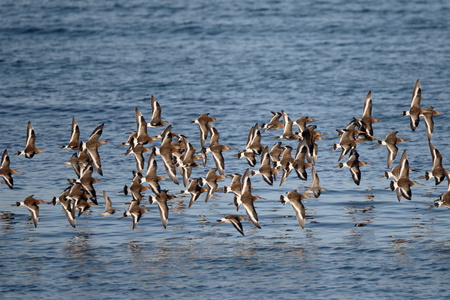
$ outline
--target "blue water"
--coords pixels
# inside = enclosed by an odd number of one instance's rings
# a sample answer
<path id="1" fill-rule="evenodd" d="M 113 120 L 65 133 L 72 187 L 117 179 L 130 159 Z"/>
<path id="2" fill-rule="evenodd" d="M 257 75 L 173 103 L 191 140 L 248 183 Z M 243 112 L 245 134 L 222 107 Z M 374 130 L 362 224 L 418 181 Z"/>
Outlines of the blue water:
<path id="1" fill-rule="evenodd" d="M 0 251 L 1 299 L 81 297 L 95 299 L 199 298 L 347 299 L 352 298 L 442 298 L 450 296 L 447 286 L 450 262 L 449 211 L 444 207 L 428 209 L 448 185 L 419 178 L 432 167 L 423 118 L 416 132 L 411 131 L 408 118 L 397 116 L 409 108 L 413 85 L 418 78 L 422 87 L 422 107 L 432 106 L 446 114 L 436 116 L 432 141 L 444 157 L 444 167 L 448 166 L 450 59 L 449 21 L 450 5 L 444 1 L 301 1 L 172 1 L 166 3 L 138 0 L 109 2 L 81 1 L 1 1 L 0 6 L 0 150 L 9 149 L 12 167 L 25 173 L 14 175 L 14 190 L 0 184 Z M 282 205 L 278 198 L 292 189 L 307 190 L 311 181 L 300 181 L 293 172 L 282 186 L 268 186 L 260 177 L 252 177 L 253 193 L 264 198 L 255 202 L 262 230 L 245 221 L 243 237 L 228 223 L 212 227 L 222 216 L 235 213 L 231 194 L 218 193 L 206 204 L 203 196 L 189 209 L 187 194 L 171 201 L 168 228 L 162 227 L 156 205 L 144 204 L 153 211 L 145 214 L 133 231 L 130 218 L 118 219 L 131 198 L 117 192 L 131 183 L 134 157 L 121 155 L 126 149 L 118 146 L 135 127 L 134 111 L 137 106 L 149 122 L 151 94 L 157 98 L 163 110 L 163 119 L 173 122 L 173 131 L 187 136 L 195 148 L 200 148 L 198 125 L 188 123 L 206 111 L 222 121 L 215 122 L 222 143 L 243 150 L 250 126 L 269 122 L 273 111 L 285 110 L 293 121 L 304 114 L 316 119 L 317 130 L 328 134 L 320 142 L 316 169 L 325 190 L 318 199 L 305 199 L 307 220 L 304 231 L 298 224 L 290 204 Z M 70 166 L 62 165 L 73 153 L 57 147 L 68 143 L 72 116 L 76 118 L 84 141 L 99 124 L 106 124 L 102 137 L 111 142 L 100 147 L 104 175 L 95 187 L 99 195 L 105 189 L 120 212 L 113 216 L 100 217 L 103 207 L 97 207 L 77 218 L 77 228 L 70 227 L 60 207 L 41 204 L 39 226 L 34 228 L 26 208 L 10 206 L 31 194 L 48 202 L 68 185 L 66 179 L 76 177 Z M 413 186 L 413 199 L 398 201 L 385 178 L 387 149 L 372 147 L 376 141 L 358 145 L 359 157 L 373 165 L 364 167 L 360 186 L 355 186 L 347 169 L 334 169 L 340 152 L 327 149 L 337 141 L 335 128 L 344 128 L 352 118 L 362 115 L 364 97 L 370 89 L 373 96 L 373 116 L 383 121 L 374 124 L 374 135 L 382 139 L 391 130 L 412 142 L 399 144 L 400 152 L 406 149 L 412 171 L 410 178 L 424 184 Z M 28 159 L 12 154 L 24 148 L 27 122 L 31 120 L 37 135 L 36 145 L 49 151 Z M 225 151 L 226 173 L 243 173 L 249 164 L 235 157 L 236 150 Z M 272 147 L 281 131 L 269 131 L 263 134 L 262 143 Z M 215 165 L 211 157 L 206 167 L 195 168 L 192 177 L 202 176 Z M 185 187 L 163 180 L 162 187 L 177 194 Z M 161 128 L 148 128 L 151 135 L 160 134 Z M 158 156 L 158 174 L 166 175 Z M 219 188 L 229 184 L 229 178 L 219 182 Z M 296 140 L 282 143 L 296 147 Z"/>

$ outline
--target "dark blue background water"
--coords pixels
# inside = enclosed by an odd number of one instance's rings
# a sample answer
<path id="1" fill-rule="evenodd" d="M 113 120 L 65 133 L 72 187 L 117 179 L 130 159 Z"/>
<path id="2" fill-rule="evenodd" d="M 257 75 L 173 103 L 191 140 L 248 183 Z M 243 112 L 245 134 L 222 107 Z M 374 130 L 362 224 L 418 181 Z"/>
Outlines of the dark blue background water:
<path id="1" fill-rule="evenodd" d="M 422 86 L 422 107 L 432 106 L 449 114 L 450 44 L 448 37 L 450 6 L 446 1 L 319 1 L 188 1 L 128 1 L 104 2 L 87 1 L 1 1 L 0 7 L 0 149 L 8 148 L 12 167 L 26 173 L 14 175 L 14 191 L 0 185 L 0 250 L 1 298 L 57 298 L 62 297 L 105 298 L 152 298 L 156 297 L 247 298 L 441 298 L 450 294 L 447 288 L 450 259 L 449 212 L 445 207 L 428 209 L 446 188 L 446 181 L 439 185 L 418 178 L 432 167 L 423 120 L 416 132 L 411 132 L 408 119 L 397 115 L 409 108 L 413 84 L 419 78 Z M 205 205 L 203 196 L 188 210 L 188 195 L 172 200 L 168 229 L 162 228 L 156 206 L 145 205 L 155 212 L 145 214 L 133 232 L 130 219 L 99 216 L 104 207 L 97 207 L 78 218 L 76 230 L 69 225 L 60 207 L 41 205 L 41 218 L 36 230 L 29 220 L 26 208 L 9 206 L 31 194 L 48 201 L 60 194 L 74 174 L 70 166 L 62 165 L 73 153 L 57 148 L 68 142 L 72 116 L 79 122 L 82 140 L 86 140 L 94 128 L 105 122 L 103 137 L 113 143 L 100 147 L 104 175 L 95 189 L 107 191 L 116 207 L 123 212 L 130 197 L 117 193 L 131 181 L 135 158 L 122 155 L 125 149 L 118 147 L 135 127 L 134 111 L 137 106 L 150 121 L 150 95 L 155 95 L 163 109 L 163 118 L 174 122 L 173 130 L 186 136 L 199 149 L 198 125 L 188 123 L 207 111 L 220 120 L 214 124 L 221 134 L 221 143 L 243 150 L 251 125 L 270 121 L 272 111 L 285 110 L 293 120 L 305 114 L 316 119 L 317 130 L 326 133 L 326 140 L 320 141 L 317 171 L 326 190 L 320 198 L 303 201 L 307 209 L 306 227 L 302 231 L 289 204 L 283 207 L 278 198 L 293 188 L 303 192 L 310 183 L 301 181 L 292 174 L 281 187 L 266 185 L 259 176 L 251 178 L 255 194 L 265 199 L 255 201 L 262 228 L 258 229 L 244 221 L 245 238 L 228 224 L 211 227 L 222 216 L 235 213 L 231 194 L 218 193 Z M 399 144 L 400 151 L 407 150 L 413 178 L 424 185 L 413 187 L 413 200 L 398 202 L 395 193 L 385 189 L 390 181 L 380 177 L 386 170 L 386 149 L 371 149 L 375 142 L 358 145 L 360 158 L 374 165 L 363 167 L 361 186 L 354 185 L 347 169 L 334 169 L 339 153 L 328 149 L 337 141 L 335 128 L 344 128 L 353 117 L 362 115 L 364 97 L 370 89 L 373 96 L 373 116 L 384 121 L 374 124 L 374 136 L 382 138 L 392 129 L 412 142 Z M 448 167 L 448 114 L 436 116 L 432 142 L 444 156 L 444 167 Z M 49 151 L 30 160 L 12 154 L 24 148 L 27 122 L 31 120 L 37 135 L 36 145 Z M 226 173 L 243 172 L 249 165 L 232 150 L 225 152 Z M 272 146 L 281 132 L 269 131 L 263 135 L 263 144 Z M 160 184 L 174 194 L 185 188 L 166 181 Z M 204 176 L 204 167 L 194 169 L 193 176 Z M 159 175 L 165 174 L 159 157 Z M 162 129 L 148 129 L 155 136 Z M 295 140 L 282 143 L 295 146 Z M 215 166 L 210 158 L 207 168 Z M 230 184 L 227 178 L 219 186 Z"/>

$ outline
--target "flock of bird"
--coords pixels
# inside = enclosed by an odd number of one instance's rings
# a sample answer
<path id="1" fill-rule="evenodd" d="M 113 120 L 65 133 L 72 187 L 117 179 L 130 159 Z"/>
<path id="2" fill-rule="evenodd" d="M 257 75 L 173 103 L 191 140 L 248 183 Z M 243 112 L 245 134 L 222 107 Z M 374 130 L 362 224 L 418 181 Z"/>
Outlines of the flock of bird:
<path id="1" fill-rule="evenodd" d="M 320 186 L 318 175 L 314 167 L 317 159 L 318 149 L 316 142 L 322 139 L 324 134 L 316 130 L 317 126 L 308 124 L 316 120 L 307 116 L 302 116 L 293 122 L 285 111 L 275 112 L 269 122 L 261 125 L 257 123 L 250 129 L 245 149 L 236 152 L 237 159 L 245 158 L 249 166 L 243 173 L 225 174 L 225 163 L 223 151 L 236 149 L 219 143 L 220 133 L 211 123 L 219 120 L 204 113 L 190 123 L 199 125 L 201 150 L 197 151 L 186 136 L 172 132 L 172 123 L 161 119 L 161 107 L 153 95 L 151 99 L 152 117 L 148 124 L 139 109 L 135 108 L 136 128 L 121 145 L 128 146 L 125 155 L 133 154 L 137 163 L 130 186 L 125 185 L 121 192 L 132 197 L 127 209 L 120 218 L 131 217 L 133 230 L 141 218 L 149 209 L 143 207 L 145 190 L 151 190 L 152 194 L 147 198 L 150 204 L 156 203 L 159 209 L 161 221 L 164 228 L 168 226 L 169 210 L 168 201 L 177 197 L 166 189 L 162 189 L 159 182 L 163 180 L 169 180 L 178 185 L 178 173 L 182 178 L 182 183 L 186 188 L 183 193 L 190 195 L 189 208 L 204 192 L 206 203 L 218 190 L 235 195 L 233 201 L 238 211 L 243 204 L 247 218 L 239 215 L 227 215 L 212 226 L 222 223 L 230 223 L 244 236 L 242 220 L 250 221 L 256 228 L 261 228 L 254 202 L 262 197 L 254 195 L 251 185 L 252 176 L 260 175 L 268 185 L 273 185 L 280 175 L 280 187 L 294 169 L 299 180 L 307 180 L 307 169 L 311 168 L 312 181 L 310 188 L 303 193 L 293 189 L 280 197 L 280 203 L 291 203 L 300 227 L 305 228 L 305 208 L 301 200 L 313 197 L 318 198 L 325 189 Z M 102 123 L 92 133 L 86 142 L 80 141 L 80 128 L 73 117 L 69 143 L 59 148 L 75 151 L 66 164 L 71 165 L 77 178 L 68 180 L 68 185 L 59 196 L 48 202 L 36 199 L 31 195 L 12 206 L 25 206 L 30 212 L 35 228 L 39 219 L 39 204 L 46 203 L 55 205 L 60 204 L 70 225 L 76 227 L 76 210 L 79 216 L 93 206 L 99 203 L 94 185 L 99 179 L 92 177 L 94 171 L 103 177 L 101 160 L 98 150 L 101 145 L 108 142 L 100 139 L 104 128 Z M 356 185 L 360 185 L 361 173 L 360 167 L 369 164 L 360 160 L 356 148 L 359 143 L 374 140 L 372 124 L 380 120 L 372 118 L 372 96 L 370 91 L 365 98 L 362 118 L 354 117 L 344 129 L 337 129 L 340 140 L 331 149 L 341 149 L 338 162 L 348 155 L 347 161 L 339 163 L 335 168 L 349 168 L 353 180 Z M 401 115 L 410 117 L 411 130 L 415 131 L 422 116 L 424 120 L 433 163 L 431 172 L 425 172 L 425 179 L 435 178 L 435 185 L 440 184 L 446 177 L 449 182 L 447 192 L 443 193 L 435 202 L 436 207 L 443 205 L 450 209 L 450 172 L 443 168 L 441 154 L 431 142 L 434 127 L 433 116 L 442 113 L 431 107 L 420 109 L 421 93 L 419 79 L 414 86 L 410 109 Z M 403 197 L 411 201 L 412 194 L 411 187 L 419 182 L 409 180 L 410 167 L 405 149 L 398 164 L 385 174 L 386 178 L 394 178 L 389 187 L 395 191 L 399 201 Z M 373 147 L 386 146 L 388 153 L 386 166 L 390 169 L 398 153 L 397 144 L 407 140 L 396 137 L 397 131 L 388 132 L 384 140 L 379 140 Z M 271 147 L 261 144 L 261 135 L 267 131 L 280 129 L 284 132 L 275 138 L 299 141 L 293 156 L 293 147 L 277 142 Z M 36 154 L 46 151 L 35 147 L 36 136 L 32 123 L 28 122 L 25 150 L 14 153 L 30 159 Z M 6 148 L 1 159 L 0 174 L 9 188 L 13 189 L 14 185 L 12 175 L 20 172 L 10 168 L 10 159 Z M 191 178 L 192 169 L 201 166 L 205 167 L 209 154 L 213 159 L 216 167 L 208 170 L 205 177 Z M 100 216 L 112 215 L 120 210 L 113 208 L 107 193 L 103 191 L 105 211 Z M 147 127 L 165 127 L 159 136 L 148 136 Z M 157 157 L 160 156 L 168 177 L 158 175 Z M 219 189 L 218 182 L 226 177 L 231 179 L 230 185 Z M 160 146 L 145 147 L 160 139 Z M 294 125 L 298 126 L 298 132 L 294 132 Z M 261 158 L 257 168 L 257 157 Z"/>

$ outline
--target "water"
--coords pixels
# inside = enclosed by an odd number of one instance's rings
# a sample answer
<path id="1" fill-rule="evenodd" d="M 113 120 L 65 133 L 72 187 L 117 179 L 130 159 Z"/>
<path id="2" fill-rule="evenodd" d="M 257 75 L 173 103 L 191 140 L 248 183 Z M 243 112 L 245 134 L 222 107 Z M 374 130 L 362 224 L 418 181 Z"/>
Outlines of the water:
<path id="1" fill-rule="evenodd" d="M 0 4 L 0 113 L 0 147 L 10 152 L 11 167 L 25 173 L 14 175 L 14 191 L 0 185 L 1 235 L 0 289 L 3 299 L 31 297 L 136 298 L 162 297 L 253 298 L 442 298 L 448 295 L 448 266 L 450 262 L 449 212 L 445 207 L 428 209 L 446 188 L 446 181 L 438 186 L 419 177 L 432 168 L 423 119 L 415 133 L 409 129 L 409 119 L 397 116 L 409 108 L 413 84 L 419 78 L 422 86 L 422 107 L 432 106 L 441 111 L 450 112 L 447 96 L 450 76 L 450 44 L 448 36 L 450 6 L 446 2 L 338 1 L 259 1 L 242 3 L 238 1 L 173 1 L 162 3 L 138 0 L 105 4 L 87 0 L 66 2 L 4 1 Z M 135 158 L 121 154 L 126 150 L 118 146 L 135 127 L 134 110 L 137 106 L 149 122 L 151 94 L 157 98 L 163 109 L 163 119 L 173 122 L 173 131 L 183 134 L 199 149 L 198 125 L 188 123 L 207 111 L 220 120 L 214 124 L 221 134 L 220 142 L 243 150 L 251 125 L 269 122 L 272 111 L 285 110 L 293 120 L 304 114 L 315 118 L 318 131 L 326 133 L 326 140 L 320 141 L 317 172 L 326 190 L 319 198 L 303 201 L 308 211 L 305 229 L 301 229 L 289 204 L 282 206 L 278 197 L 295 188 L 302 192 L 310 185 L 291 174 L 282 186 L 269 186 L 259 177 L 252 177 L 253 193 L 264 198 L 255 202 L 262 227 L 261 231 L 245 221 L 243 237 L 229 224 L 211 227 L 226 214 L 235 214 L 231 194 L 218 193 L 205 205 L 203 195 L 189 210 L 187 194 L 172 200 L 168 228 L 162 228 L 156 205 L 144 205 L 155 212 L 146 213 L 133 232 L 130 218 L 118 220 L 118 216 L 100 217 L 103 207 L 95 207 L 77 219 L 77 228 L 70 227 L 60 207 L 41 204 L 39 225 L 35 229 L 25 208 L 9 206 L 31 194 L 48 202 L 67 186 L 66 179 L 75 176 L 70 166 L 62 165 L 73 153 L 57 147 L 68 143 L 72 116 L 79 122 L 82 140 L 86 140 L 96 126 L 106 124 L 102 137 L 112 142 L 100 147 L 104 175 L 95 187 L 99 195 L 105 189 L 122 214 L 130 197 L 117 193 L 131 181 Z M 335 128 L 344 128 L 353 116 L 361 116 L 364 97 L 370 89 L 373 95 L 373 116 L 384 121 L 374 124 L 374 135 L 383 139 L 388 131 L 399 130 L 399 136 L 412 141 L 399 145 L 400 153 L 406 148 L 413 172 L 410 177 L 424 185 L 414 185 L 412 201 L 397 201 L 395 193 L 387 189 L 389 181 L 381 177 L 386 169 L 386 148 L 370 148 L 375 142 L 357 146 L 362 159 L 374 165 L 363 167 L 361 186 L 354 185 L 347 169 L 334 169 L 339 153 L 328 149 L 337 141 Z M 447 167 L 448 114 L 436 116 L 432 142 L 440 151 Z M 49 151 L 28 159 L 12 154 L 24 148 L 27 122 L 31 120 L 37 135 L 36 145 Z M 248 163 L 235 157 L 236 151 L 225 151 L 226 173 L 244 172 Z M 265 132 L 262 144 L 272 146 L 279 131 Z M 184 187 L 164 180 L 160 185 L 178 194 Z M 205 168 L 195 168 L 192 176 L 203 176 Z M 166 173 L 158 156 L 159 175 Z M 162 130 L 149 128 L 150 134 L 157 135 Z M 215 167 L 210 157 L 206 169 Z M 282 142 L 295 147 L 295 140 Z M 229 185 L 228 178 L 218 186 Z"/>

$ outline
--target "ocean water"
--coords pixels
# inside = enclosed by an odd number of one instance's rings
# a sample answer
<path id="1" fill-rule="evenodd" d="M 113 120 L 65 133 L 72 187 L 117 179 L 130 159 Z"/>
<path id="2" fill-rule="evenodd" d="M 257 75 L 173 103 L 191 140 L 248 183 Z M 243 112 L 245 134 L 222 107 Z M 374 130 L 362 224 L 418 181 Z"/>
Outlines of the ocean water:
<path id="1" fill-rule="evenodd" d="M 4 1 L 0 2 L 0 151 L 8 149 L 12 167 L 25 173 L 14 175 L 14 190 L 0 184 L 0 291 L 3 299 L 80 297 L 93 299 L 200 298 L 298 299 L 399 298 L 440 299 L 450 296 L 448 285 L 450 260 L 450 212 L 445 207 L 433 208 L 433 203 L 448 187 L 445 181 L 439 185 L 421 178 L 432 166 L 423 118 L 415 132 L 410 131 L 409 119 L 398 115 L 409 108 L 414 83 L 419 78 L 422 88 L 422 107 L 432 106 L 446 113 L 436 116 L 432 142 L 443 155 L 444 167 L 448 167 L 450 59 L 449 21 L 450 5 L 444 1 L 205 1 L 63 1 Z M 205 204 L 203 195 L 188 209 L 189 196 L 181 194 L 185 187 L 163 180 L 161 186 L 179 197 L 170 201 L 169 225 L 163 229 L 156 205 L 143 205 L 153 211 L 145 214 L 133 231 L 130 217 L 118 220 L 132 198 L 118 192 L 131 182 L 135 158 L 123 155 L 126 149 L 119 146 L 135 128 L 134 108 L 139 108 L 148 122 L 151 116 L 150 95 L 160 102 L 163 119 L 173 122 L 173 131 L 185 135 L 200 150 L 198 125 L 188 123 L 204 112 L 221 120 L 212 124 L 220 131 L 220 142 L 243 151 L 251 126 L 269 122 L 273 111 L 285 110 L 293 121 L 304 114 L 316 119 L 317 130 L 326 134 L 320 142 L 316 169 L 325 190 L 319 198 L 303 200 L 306 210 L 305 230 L 299 226 L 292 208 L 279 202 L 280 196 L 291 190 L 305 191 L 312 181 L 300 181 L 293 172 L 282 185 L 269 186 L 259 176 L 251 177 L 254 194 L 263 197 L 255 203 L 262 229 L 243 221 L 245 236 L 241 236 L 229 223 L 211 227 L 227 214 L 246 215 L 243 209 L 236 213 L 232 195 L 218 192 Z M 48 201 L 61 193 L 75 175 L 71 167 L 63 164 L 73 153 L 57 147 L 68 143 L 72 117 L 76 117 L 84 142 L 98 125 L 105 123 L 102 138 L 111 142 L 99 148 L 104 174 L 95 185 L 98 194 L 105 190 L 120 213 L 100 218 L 103 206 L 95 207 L 78 218 L 76 229 L 69 225 L 60 206 L 41 204 L 39 225 L 35 229 L 26 208 L 10 206 L 30 195 Z M 406 149 L 412 170 L 410 178 L 423 184 L 412 186 L 413 199 L 398 201 L 385 177 L 387 152 L 385 147 L 372 148 L 376 141 L 358 145 L 359 158 L 372 164 L 362 167 L 361 185 L 354 185 L 348 169 L 332 168 L 338 164 L 339 151 L 328 150 L 337 142 L 336 129 L 345 127 L 353 117 L 361 117 L 364 98 L 372 90 L 373 117 L 383 120 L 373 125 L 375 137 L 382 138 L 393 129 L 411 142 L 400 143 L 396 166 L 402 151 Z M 27 121 L 31 121 L 36 132 L 36 146 L 48 150 L 30 159 L 13 154 L 25 147 Z M 242 173 L 251 166 L 236 157 L 237 149 L 224 152 L 226 173 Z M 272 147 L 281 131 L 265 131 L 261 143 Z M 192 177 L 202 176 L 215 164 L 210 156 L 206 167 L 194 168 Z M 161 159 L 157 157 L 159 175 L 166 175 Z M 162 128 L 149 128 L 150 135 L 158 135 Z M 283 144 L 296 147 L 297 142 L 282 140 Z M 230 184 L 228 177 L 219 183 L 219 187 Z"/>

